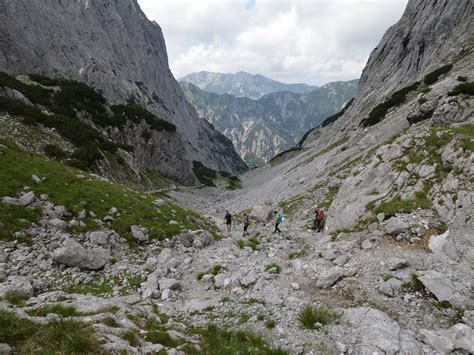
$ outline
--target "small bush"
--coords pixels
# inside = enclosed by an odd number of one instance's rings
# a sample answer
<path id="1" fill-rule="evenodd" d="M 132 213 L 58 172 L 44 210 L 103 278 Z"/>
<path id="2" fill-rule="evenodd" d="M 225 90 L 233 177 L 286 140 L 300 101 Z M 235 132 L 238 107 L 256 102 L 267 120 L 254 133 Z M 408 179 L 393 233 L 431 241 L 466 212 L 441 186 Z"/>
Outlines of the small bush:
<path id="1" fill-rule="evenodd" d="M 461 82 L 465 82 L 469 79 L 465 76 L 457 76 L 457 80 Z"/>
<path id="2" fill-rule="evenodd" d="M 152 343 L 156 344 L 160 344 L 169 347 L 173 348 L 181 344 L 177 341 L 172 339 L 168 333 L 163 331 L 151 331 L 153 332 L 149 332 L 146 336 L 146 340 Z"/>
<path id="3" fill-rule="evenodd" d="M 303 308 L 298 315 L 298 321 L 303 328 L 310 329 L 317 329 L 317 322 L 323 326 L 329 324 L 334 318 L 334 314 L 329 310 L 325 308 L 319 308 L 312 306 L 308 305 Z"/>
<path id="4" fill-rule="evenodd" d="M 265 266 L 264 270 L 269 273 L 273 273 L 277 274 L 281 273 L 282 269 L 280 265 L 276 263 L 270 263 Z"/>
<path id="5" fill-rule="evenodd" d="M 245 241 L 243 240 L 238 240 L 237 239 L 236 244 L 240 249 L 243 249 L 245 246 Z"/>
<path id="6" fill-rule="evenodd" d="M 449 92 L 448 93 L 449 96 L 454 96 L 462 94 L 469 95 L 474 95 L 474 82 L 465 82 L 456 86 Z"/>
<path id="7" fill-rule="evenodd" d="M 216 186 L 213 181 L 213 180 L 217 179 L 217 172 L 214 170 L 208 168 L 198 161 L 193 161 L 193 171 L 199 181 L 203 184 L 207 186 L 215 187 Z"/>
<path id="8" fill-rule="evenodd" d="M 4 299 L 9 303 L 13 305 L 20 306 L 25 304 L 25 303 L 30 297 L 22 293 L 15 292 L 11 292 L 7 294 Z"/>
<path id="9" fill-rule="evenodd" d="M 112 120 L 107 122 L 109 124 L 115 126 L 121 127 L 125 125 L 127 120 L 139 124 L 143 120 L 155 130 L 163 130 L 172 132 L 176 130 L 176 126 L 173 124 L 165 120 L 159 118 L 144 108 L 136 104 L 130 104 L 125 105 L 117 105 L 111 106 L 114 115 Z"/>
<path id="10" fill-rule="evenodd" d="M 68 156 L 67 152 L 66 152 L 57 146 L 52 144 L 48 144 L 44 146 L 43 150 L 46 156 L 59 160 L 62 160 L 68 157 Z"/>
<path id="11" fill-rule="evenodd" d="M 403 88 L 393 93 L 390 98 L 389 98 L 382 103 L 378 105 L 370 112 L 368 117 L 362 120 L 361 125 L 365 127 L 371 126 L 376 124 L 382 121 L 385 117 L 388 111 L 392 108 L 401 104 L 405 102 L 407 95 L 418 88 L 420 83 L 418 82 L 413 83 L 413 84 Z"/>
<path id="12" fill-rule="evenodd" d="M 277 323 L 273 320 L 267 320 L 265 324 L 266 328 L 271 329 L 275 328 L 276 324 Z"/>
<path id="13" fill-rule="evenodd" d="M 428 74 L 424 77 L 423 81 L 426 85 L 430 85 L 438 81 L 439 77 L 444 74 L 448 73 L 453 67 L 452 63 L 439 68 Z"/>
<path id="14" fill-rule="evenodd" d="M 332 123 L 336 121 L 337 119 L 343 115 L 352 104 L 354 100 L 354 98 L 352 98 L 343 108 L 341 111 L 327 118 L 322 122 L 321 126 L 323 127 L 327 126 Z M 303 144 L 304 140 L 303 138 L 301 144 L 299 143 L 298 142 L 298 146 L 302 146 L 302 142 Z"/>
<path id="15" fill-rule="evenodd" d="M 131 331 L 127 331 L 121 335 L 121 338 L 127 341 L 131 346 L 135 346 L 139 345 L 140 341 L 139 337 L 137 336 L 135 332 Z"/>
<path id="16" fill-rule="evenodd" d="M 103 324 L 110 327 L 119 328 L 120 326 L 114 318 L 109 317 L 102 320 L 102 322 Z"/>

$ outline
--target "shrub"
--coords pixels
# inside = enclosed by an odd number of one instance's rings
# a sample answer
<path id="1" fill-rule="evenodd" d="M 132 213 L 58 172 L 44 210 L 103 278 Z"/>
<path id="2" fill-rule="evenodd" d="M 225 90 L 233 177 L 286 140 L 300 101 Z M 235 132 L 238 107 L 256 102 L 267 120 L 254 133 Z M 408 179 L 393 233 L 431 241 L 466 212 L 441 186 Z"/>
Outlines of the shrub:
<path id="1" fill-rule="evenodd" d="M 29 85 L 25 84 L 4 72 L 0 72 L 0 86 L 10 87 L 8 88 L 14 89 L 20 92 L 25 96 L 33 103 L 48 106 L 51 104 L 51 100 L 54 90 L 42 88 L 41 86 L 33 85 Z"/>
<path id="2" fill-rule="evenodd" d="M 438 81 L 439 77 L 444 74 L 449 72 L 453 67 L 453 64 L 449 64 L 439 68 L 428 74 L 424 77 L 423 81 L 426 85 L 430 85 Z"/>
<path id="3" fill-rule="evenodd" d="M 465 76 L 457 76 L 457 80 L 461 82 L 465 82 L 469 79 Z"/>
<path id="4" fill-rule="evenodd" d="M 60 86 L 63 80 L 61 79 L 52 78 L 37 74 L 28 74 L 28 75 L 30 79 L 31 80 L 44 86 Z"/>
<path id="5" fill-rule="evenodd" d="M 25 303 L 30 297 L 22 293 L 16 292 L 11 292 L 7 294 L 4 299 L 9 303 L 17 306 L 24 305 Z"/>
<path id="6" fill-rule="evenodd" d="M 334 314 L 329 310 L 325 308 L 319 308 L 309 305 L 303 308 L 298 315 L 297 319 L 300 324 L 303 328 L 310 329 L 317 329 L 317 322 L 323 326 L 329 324 L 334 318 Z"/>
<path id="7" fill-rule="evenodd" d="M 52 144 L 48 144 L 44 146 L 43 150 L 46 156 L 59 160 L 63 160 L 63 159 L 67 158 L 68 154 L 63 150 L 57 146 Z"/>
<path id="8" fill-rule="evenodd" d="M 134 103 L 130 103 L 126 105 L 118 105 L 110 106 L 114 114 L 112 124 L 110 125 L 121 127 L 125 125 L 127 120 L 131 121 L 138 124 L 143 120 L 155 130 L 163 130 L 172 132 L 176 130 L 176 126 L 173 124 L 165 120 L 159 118 L 144 108 Z"/>
<path id="9" fill-rule="evenodd" d="M 131 346 L 135 346 L 139 345 L 140 341 L 136 333 L 130 330 L 126 332 L 121 335 L 122 339 L 126 340 Z"/>
<path id="10" fill-rule="evenodd" d="M 448 96 L 454 96 L 462 94 L 469 95 L 474 95 L 474 82 L 465 82 L 455 86 L 449 93 L 448 91 Z"/>
<path id="11" fill-rule="evenodd" d="M 193 167 L 192 169 L 198 180 L 203 184 L 207 186 L 215 187 L 216 186 L 213 181 L 213 180 L 217 179 L 217 172 L 214 170 L 208 168 L 198 161 L 193 161 Z"/>
<path id="12" fill-rule="evenodd" d="M 168 333 L 163 331 L 150 331 L 146 336 L 146 340 L 152 343 L 156 344 L 160 344 L 169 347 L 173 348 L 181 344 L 176 340 L 172 339 Z"/>
<path id="13" fill-rule="evenodd" d="M 343 108 L 342 110 L 335 114 L 327 118 L 322 122 L 321 126 L 323 127 L 327 126 L 332 123 L 336 121 L 337 119 L 343 115 L 352 104 L 354 100 L 354 98 L 352 98 Z M 306 135 L 305 135 L 297 146 L 302 146 L 303 143 Z"/>
<path id="14" fill-rule="evenodd" d="M 276 263 L 269 263 L 271 264 L 267 264 L 264 269 L 266 272 L 271 273 L 279 274 L 280 273 L 282 269 L 281 266 Z"/>
<path id="15" fill-rule="evenodd" d="M 365 127 L 371 126 L 376 124 L 383 120 L 390 109 L 403 103 L 404 103 L 408 94 L 418 88 L 420 83 L 418 82 L 413 83 L 413 84 L 403 88 L 393 93 L 390 98 L 387 99 L 382 103 L 373 108 L 368 117 L 362 120 L 361 125 Z"/>

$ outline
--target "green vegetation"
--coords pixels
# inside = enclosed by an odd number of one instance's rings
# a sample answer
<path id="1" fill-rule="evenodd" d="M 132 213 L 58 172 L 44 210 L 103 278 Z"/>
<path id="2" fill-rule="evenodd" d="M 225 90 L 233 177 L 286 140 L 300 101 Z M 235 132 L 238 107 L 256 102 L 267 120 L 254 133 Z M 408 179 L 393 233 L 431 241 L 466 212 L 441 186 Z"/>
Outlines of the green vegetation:
<path id="1" fill-rule="evenodd" d="M 288 259 L 292 260 L 293 259 L 299 258 L 305 256 L 309 253 L 310 248 L 308 245 L 304 245 L 304 246 L 301 250 L 293 252 L 290 252 L 288 255 Z"/>
<path id="2" fill-rule="evenodd" d="M 236 176 L 224 171 L 216 171 L 207 167 L 198 161 L 193 161 L 193 171 L 199 182 L 206 186 L 216 187 L 216 180 L 225 180 L 227 184 L 227 189 L 233 190 L 241 188 L 241 183 L 240 179 Z"/>
<path id="3" fill-rule="evenodd" d="M 90 326 L 73 321 L 65 320 L 55 321 L 47 325 L 39 325 L 24 319 L 19 318 L 14 314 L 0 309 L 0 343 L 7 343 L 14 348 L 15 353 L 98 353 L 98 343 Z"/>
<path id="4" fill-rule="evenodd" d="M 137 346 L 140 344 L 140 340 L 136 333 L 130 330 L 126 332 L 122 334 L 121 333 L 121 338 L 125 340 L 132 346 Z"/>
<path id="5" fill-rule="evenodd" d="M 201 351 L 193 351 L 189 350 L 187 354 L 198 354 L 219 355 L 236 354 L 269 355 L 285 355 L 289 353 L 281 348 L 276 348 L 272 347 L 259 336 L 247 331 L 237 331 L 237 332 L 224 329 L 221 329 L 214 325 L 210 325 L 205 328 L 196 329 L 193 331 L 201 337 L 200 347 L 201 345 Z"/>
<path id="6" fill-rule="evenodd" d="M 282 267 L 278 264 L 273 262 L 271 263 L 266 265 L 264 269 L 264 271 L 270 273 L 277 274 L 281 273 L 282 269 Z"/>
<path id="7" fill-rule="evenodd" d="M 42 214 L 39 209 L 28 209 L 22 206 L 13 205 L 7 204 L 0 202 L 0 219 L 2 226 L 0 229 L 0 239 L 7 239 L 14 240 L 14 233 L 23 229 L 32 223 L 39 223 Z M 0 171 L 0 182 L 1 180 L 2 172 L 4 167 L 2 164 L 2 168 Z M 8 195 L 6 194 L 0 194 L 0 197 Z M 0 158 L 0 165 L 2 161 L 2 158 Z M 0 186 L 0 192 L 2 189 Z"/>
<path id="8" fill-rule="evenodd" d="M 375 203 L 370 203 L 365 207 L 371 210 L 376 215 L 380 213 L 384 213 L 386 217 L 393 216 L 397 213 L 409 213 L 413 211 L 418 208 L 427 209 L 431 208 L 433 202 L 428 198 L 426 190 L 415 193 L 414 199 L 404 200 L 399 196 L 394 197 L 392 200 L 386 201 L 382 201 L 379 205 L 375 207 Z"/>
<path id="9" fill-rule="evenodd" d="M 376 106 L 369 114 L 369 116 L 361 121 L 361 125 L 365 127 L 371 126 L 376 124 L 382 121 L 385 117 L 387 113 L 390 109 L 399 105 L 405 102 L 408 94 L 418 88 L 420 84 L 419 82 L 416 82 L 395 92 L 391 96 L 382 103 Z"/>
<path id="10" fill-rule="evenodd" d="M 343 108 L 341 111 L 327 118 L 322 122 L 321 126 L 323 127 L 327 126 L 332 123 L 336 121 L 337 119 L 343 115 L 352 104 L 354 100 L 354 98 L 352 98 Z"/>
<path id="11" fill-rule="evenodd" d="M 443 66 L 426 75 L 423 80 L 424 84 L 429 85 L 431 85 L 438 81 L 441 75 L 448 73 L 453 67 L 453 64 L 450 64 Z"/>
<path id="12" fill-rule="evenodd" d="M 227 271 L 227 268 L 224 266 L 217 264 L 212 267 L 212 268 L 208 270 L 203 272 L 199 272 L 197 275 L 197 280 L 201 280 L 203 276 L 207 274 L 211 274 L 215 276 L 220 273 L 224 271 Z"/>
<path id="13" fill-rule="evenodd" d="M 298 315 L 298 321 L 303 328 L 310 329 L 315 329 L 319 330 L 318 327 L 318 323 L 322 326 L 329 324 L 335 317 L 333 313 L 329 310 L 322 307 L 318 308 L 310 305 L 307 305 L 302 309 Z"/>
<path id="14" fill-rule="evenodd" d="M 56 305 L 51 305 L 43 307 L 33 311 L 28 312 L 29 315 L 34 316 L 40 317 L 44 317 L 48 314 L 52 313 L 60 315 L 64 317 L 69 317 L 76 316 L 78 315 L 75 308 L 71 306 L 64 306 L 60 304 L 54 304 Z"/>
<path id="15" fill-rule="evenodd" d="M 418 292 L 422 293 L 426 296 L 432 296 L 431 294 L 425 287 L 415 274 L 412 274 L 411 277 L 410 281 L 406 282 L 407 283 L 402 284 L 402 288 L 409 291 L 414 292 Z"/>
<path id="16" fill-rule="evenodd" d="M 57 146 L 56 146 L 52 144 L 48 144 L 44 146 L 43 150 L 46 156 L 61 161 L 67 158 L 68 157 L 68 153 L 63 150 Z"/>
<path id="17" fill-rule="evenodd" d="M 169 347 L 173 348 L 177 346 L 181 345 L 179 341 L 172 339 L 168 333 L 164 331 L 160 331 L 156 330 L 157 331 L 152 331 L 147 334 L 146 336 L 146 340 L 152 343 L 156 344 L 160 344 Z"/>
<path id="18" fill-rule="evenodd" d="M 30 297 L 22 293 L 14 292 L 10 292 L 5 296 L 4 300 L 13 305 L 19 306 L 23 306 Z"/>
<path id="19" fill-rule="evenodd" d="M 460 84 L 459 84 L 453 88 L 453 90 L 448 93 L 448 96 L 454 96 L 462 94 L 469 95 L 474 95 L 474 82 L 465 82 Z"/>
<path id="20" fill-rule="evenodd" d="M 469 79 L 465 76 L 457 76 L 457 80 L 461 82 L 465 82 Z"/>
<path id="21" fill-rule="evenodd" d="M 153 129 L 158 131 L 163 130 L 167 131 L 172 132 L 176 131 L 176 126 L 173 124 L 165 120 L 159 118 L 142 107 L 138 105 L 134 104 L 128 104 L 126 105 L 115 105 L 111 106 L 114 116 L 108 120 L 102 123 L 103 126 L 111 125 L 112 126 L 123 127 L 126 123 L 128 121 L 138 124 L 143 120 Z"/>
<path id="22" fill-rule="evenodd" d="M 277 323 L 273 320 L 269 320 L 265 322 L 265 325 L 267 329 L 271 329 L 275 328 L 276 324 Z"/>
<path id="23" fill-rule="evenodd" d="M 385 274 L 383 277 L 383 281 L 385 281 L 385 282 L 393 278 L 393 275 L 389 274 Z"/>
<path id="24" fill-rule="evenodd" d="M 68 293 L 86 294 L 99 295 L 111 295 L 113 291 L 113 288 L 110 282 L 105 281 L 100 282 L 93 282 L 86 284 L 81 284 L 67 287 L 63 290 Z"/>
<path id="25" fill-rule="evenodd" d="M 153 202 L 158 196 L 144 195 L 125 186 L 101 181 L 96 178 L 85 173 L 22 151 L 13 144 L 6 141 L 0 141 L 7 148 L 3 150 L 5 154 L 0 157 L 0 196 L 14 196 L 26 186 L 31 185 L 31 175 L 35 175 L 47 178 L 43 182 L 32 187 L 36 195 L 48 194 L 52 203 L 65 206 L 69 212 L 76 214 L 82 210 L 93 211 L 98 218 L 104 218 L 110 209 L 116 206 L 122 215 L 111 222 L 112 227 L 123 237 L 127 238 L 130 243 L 134 243 L 130 230 L 130 225 L 139 225 L 149 229 L 151 238 L 161 239 L 168 238 L 181 232 L 183 227 L 190 230 L 202 229 L 198 222 L 202 220 L 199 215 L 172 203 L 168 203 L 160 207 L 158 212 Z M 16 231 L 21 229 L 24 225 L 21 220 L 36 222 L 40 219 L 41 212 L 17 206 L 8 206 L 0 203 L 0 216 L 2 221 L 7 226 L 0 230 L 1 238 L 9 237 Z M 98 227 L 92 217 L 88 217 L 84 220 L 89 230 Z M 171 219 L 178 221 L 181 225 L 169 225 Z M 212 229 L 208 221 L 204 221 L 207 228 Z"/>
<path id="26" fill-rule="evenodd" d="M 101 322 L 105 325 L 109 327 L 117 328 L 121 327 L 120 326 L 114 318 L 109 317 L 104 319 Z"/>

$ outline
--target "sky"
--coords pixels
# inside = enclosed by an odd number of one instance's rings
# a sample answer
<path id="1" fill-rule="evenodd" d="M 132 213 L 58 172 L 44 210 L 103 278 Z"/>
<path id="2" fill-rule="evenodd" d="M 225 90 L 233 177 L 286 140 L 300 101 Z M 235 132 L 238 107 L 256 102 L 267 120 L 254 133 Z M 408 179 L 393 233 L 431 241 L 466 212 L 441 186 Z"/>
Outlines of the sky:
<path id="1" fill-rule="evenodd" d="M 371 52 L 376 46 L 386 30 L 400 19 L 408 0 L 232 0 L 137 0 L 149 19 L 157 22 L 162 28 L 166 42 L 170 67 L 177 80 L 190 72 L 207 71 L 229 73 L 244 71 L 265 76 L 287 83 L 303 83 L 318 85 L 333 81 L 354 79 L 359 77 Z"/>

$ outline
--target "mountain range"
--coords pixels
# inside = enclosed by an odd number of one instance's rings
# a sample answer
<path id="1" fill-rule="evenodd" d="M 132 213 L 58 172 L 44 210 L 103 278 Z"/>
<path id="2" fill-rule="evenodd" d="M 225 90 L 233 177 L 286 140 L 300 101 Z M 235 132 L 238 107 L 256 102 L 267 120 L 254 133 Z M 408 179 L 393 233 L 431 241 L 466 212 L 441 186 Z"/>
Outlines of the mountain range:
<path id="1" fill-rule="evenodd" d="M 245 97 L 235 97 L 235 95 L 210 93 L 188 82 L 180 82 L 181 86 L 188 100 L 194 107 L 200 116 L 212 123 L 218 130 L 231 140 L 243 160 L 250 166 L 258 166 L 263 164 L 279 153 L 296 144 L 307 131 L 317 126 L 326 118 L 341 110 L 344 105 L 356 94 L 358 80 L 343 82 L 333 82 L 303 94 L 284 91 L 280 91 L 267 94 L 256 100 Z"/>
<path id="2" fill-rule="evenodd" d="M 307 93 L 318 87 L 300 83 L 296 84 L 286 84 L 266 77 L 258 74 L 252 74 L 242 71 L 238 72 L 234 74 L 230 73 L 218 73 L 202 71 L 195 73 L 191 73 L 178 80 L 181 82 L 187 82 L 191 83 L 205 91 L 220 94 L 229 94 L 238 97 L 246 97 L 252 99 L 258 99 L 267 94 L 282 91 L 297 93 Z"/>

